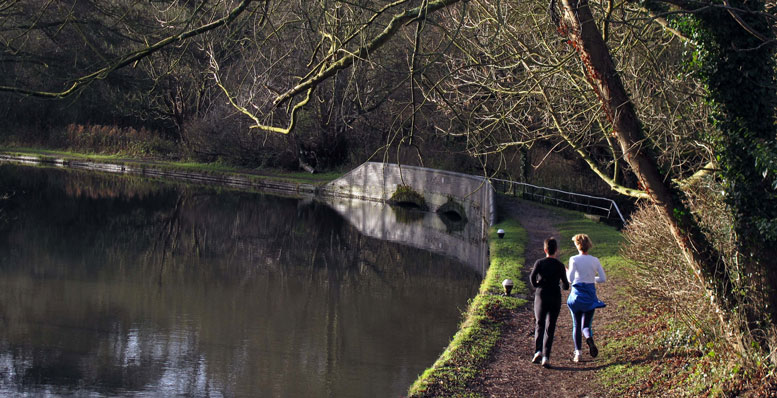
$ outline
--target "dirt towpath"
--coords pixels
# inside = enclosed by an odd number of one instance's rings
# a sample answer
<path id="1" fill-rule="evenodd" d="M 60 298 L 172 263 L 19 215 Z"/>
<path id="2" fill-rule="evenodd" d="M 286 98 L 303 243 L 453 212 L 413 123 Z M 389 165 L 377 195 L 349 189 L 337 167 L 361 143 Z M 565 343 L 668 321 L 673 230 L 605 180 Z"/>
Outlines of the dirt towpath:
<path id="1" fill-rule="evenodd" d="M 511 314 L 506 330 L 495 348 L 491 360 L 475 384 L 475 390 L 486 397 L 602 397 L 604 393 L 594 380 L 595 371 L 609 365 L 600 356 L 594 359 L 589 356 L 584 346 L 584 355 L 579 363 L 571 362 L 574 350 L 571 336 L 572 324 L 570 314 L 565 304 L 568 291 L 562 291 L 562 307 L 558 320 L 551 358 L 552 369 L 545 369 L 530 361 L 534 351 L 534 337 L 533 290 L 530 291 L 528 304 Z M 553 224 L 560 221 L 547 209 L 527 201 L 509 200 L 500 200 L 500 214 L 505 218 L 513 218 L 519 221 L 528 234 L 523 280 L 528 284 L 528 275 L 535 260 L 544 257 L 543 242 L 548 236 L 560 237 Z M 595 337 L 602 336 L 599 332 L 612 314 L 604 310 L 597 311 L 594 321 Z M 606 303 L 609 289 L 606 282 L 599 291 L 599 295 Z M 571 253 L 561 250 L 560 260 L 566 264 Z M 563 247 L 569 247 L 564 243 L 560 242 Z"/>

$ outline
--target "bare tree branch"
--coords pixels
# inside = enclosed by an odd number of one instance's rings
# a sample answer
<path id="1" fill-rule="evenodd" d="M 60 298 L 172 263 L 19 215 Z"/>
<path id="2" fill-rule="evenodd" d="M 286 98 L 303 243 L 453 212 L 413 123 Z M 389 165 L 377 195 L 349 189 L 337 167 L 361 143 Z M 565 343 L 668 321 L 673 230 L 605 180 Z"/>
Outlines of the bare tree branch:
<path id="1" fill-rule="evenodd" d="M 96 80 L 103 79 L 116 70 L 135 63 L 170 45 L 181 42 L 187 39 L 204 33 L 228 24 L 234 20 L 244 12 L 250 4 L 257 0 L 244 0 L 227 15 L 217 20 L 207 24 L 161 40 L 142 49 L 127 54 L 115 61 L 111 64 L 89 74 L 78 78 L 66 90 L 60 91 L 46 91 L 34 90 L 21 87 L 5 86 L 0 86 L 0 91 L 10 92 L 20 94 L 43 98 L 63 98 L 73 94 Z"/>

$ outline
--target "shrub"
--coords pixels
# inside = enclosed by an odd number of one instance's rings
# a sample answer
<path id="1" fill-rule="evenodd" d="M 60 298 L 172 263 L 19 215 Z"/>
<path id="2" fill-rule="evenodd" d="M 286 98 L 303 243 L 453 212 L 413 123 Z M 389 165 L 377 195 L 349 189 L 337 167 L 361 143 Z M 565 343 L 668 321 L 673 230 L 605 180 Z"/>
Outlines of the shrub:
<path id="1" fill-rule="evenodd" d="M 670 232 L 653 206 L 645 203 L 640 205 L 623 232 L 627 243 L 623 250 L 623 256 L 635 264 L 636 273 L 630 281 L 631 294 L 643 296 L 656 303 L 669 306 L 674 319 L 670 323 L 666 341 L 667 349 L 686 349 L 715 353 L 711 347 L 719 347 L 717 355 L 726 366 L 720 366 L 713 380 L 730 380 L 733 376 L 725 374 L 734 366 L 736 378 L 746 384 L 751 377 L 758 384 L 763 384 L 756 375 L 769 374 L 768 366 L 769 347 L 775 347 L 777 333 L 768 320 L 767 301 L 764 277 L 756 270 L 744 270 L 738 261 L 733 228 L 733 217 L 723 201 L 722 186 L 715 179 L 707 178 L 685 188 L 688 193 L 689 206 L 697 217 L 708 238 L 719 250 L 724 260 L 724 265 L 734 277 L 736 297 L 744 299 L 738 305 L 738 311 L 730 314 L 731 322 L 724 330 L 703 287 L 688 265 Z M 729 336 L 734 327 L 744 331 L 740 340 L 732 340 Z M 746 313 L 762 314 L 757 320 L 743 318 Z M 745 312 L 744 305 L 752 306 Z"/>
<path id="2" fill-rule="evenodd" d="M 291 136 L 273 133 L 267 133 L 254 129 L 250 129 L 245 120 L 234 114 L 233 110 L 226 105 L 212 107 L 207 113 L 199 117 L 188 120 L 183 126 L 183 137 L 185 149 L 187 156 L 197 161 L 206 162 L 222 161 L 228 164 L 249 168 L 266 167 L 274 167 L 297 170 L 298 166 L 297 158 Z"/>
<path id="3" fill-rule="evenodd" d="M 135 157 L 159 156 L 168 157 L 173 157 L 177 151 L 177 145 L 173 142 L 162 138 L 161 134 L 142 127 L 138 129 L 131 127 L 110 126 L 97 124 L 93 125 L 69 124 L 63 129 L 54 131 L 49 138 L 49 144 L 55 148 L 71 150 L 82 152 L 89 152 L 107 154 L 123 154 Z"/>
<path id="4" fill-rule="evenodd" d="M 622 232 L 627 243 L 621 254 L 634 264 L 635 276 L 628 280 L 629 287 L 635 295 L 641 296 L 650 301 L 669 306 L 685 330 L 695 330 L 702 326 L 705 333 L 699 334 L 707 339 L 716 339 L 720 332 L 715 326 L 719 323 L 698 279 L 689 268 L 671 233 L 663 222 L 657 209 L 650 204 L 642 203 Z M 698 341 L 698 344 L 704 344 L 709 341 Z"/>

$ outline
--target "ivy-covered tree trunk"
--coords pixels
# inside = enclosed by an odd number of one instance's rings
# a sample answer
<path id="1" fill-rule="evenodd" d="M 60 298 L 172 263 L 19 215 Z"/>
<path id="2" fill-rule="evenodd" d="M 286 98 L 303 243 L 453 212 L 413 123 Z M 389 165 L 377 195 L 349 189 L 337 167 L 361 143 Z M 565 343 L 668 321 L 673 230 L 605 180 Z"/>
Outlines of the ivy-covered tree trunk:
<path id="1" fill-rule="evenodd" d="M 762 13 L 765 2 L 732 0 L 723 2 L 728 8 L 713 8 L 691 14 L 678 24 L 695 42 L 694 66 L 698 76 L 706 84 L 716 130 L 710 136 L 726 187 L 725 198 L 733 214 L 740 264 L 744 264 L 747 271 L 748 285 L 742 294 L 759 296 L 765 294 L 768 300 L 768 308 L 759 310 L 770 314 L 772 323 L 777 322 L 777 129 L 775 125 L 775 113 L 777 102 L 777 87 L 775 83 L 775 37 L 768 20 Z M 750 317 L 751 326 L 756 326 L 763 319 Z"/>
<path id="2" fill-rule="evenodd" d="M 682 199 L 682 192 L 672 185 L 657 167 L 656 159 L 648 143 L 629 97 L 616 70 L 613 60 L 591 13 L 586 0 L 561 0 L 561 17 L 558 23 L 559 32 L 567 38 L 578 54 L 585 69 L 586 77 L 598 97 L 613 128 L 613 136 L 617 141 L 625 157 L 652 202 L 660 212 L 688 262 L 709 293 L 724 326 L 729 324 L 728 314 L 734 304 L 731 280 L 726 268 L 720 266 L 720 254 L 708 241 Z"/>

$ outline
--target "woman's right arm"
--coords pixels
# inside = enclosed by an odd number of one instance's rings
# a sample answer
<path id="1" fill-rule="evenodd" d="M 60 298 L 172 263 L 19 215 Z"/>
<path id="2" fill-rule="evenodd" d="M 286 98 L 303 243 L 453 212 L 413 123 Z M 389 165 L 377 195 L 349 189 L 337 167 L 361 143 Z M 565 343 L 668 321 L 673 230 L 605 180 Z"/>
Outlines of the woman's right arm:
<path id="1" fill-rule="evenodd" d="M 601 264 L 598 260 L 598 258 L 596 263 L 598 276 L 597 275 L 595 279 L 596 283 L 602 283 L 606 282 L 606 275 Z"/>
<path id="2" fill-rule="evenodd" d="M 537 279 L 538 275 L 538 267 L 539 261 L 536 261 L 531 271 L 530 276 L 530 282 L 533 287 L 536 288 L 539 286 Z"/>
<path id="3" fill-rule="evenodd" d="M 561 264 L 561 281 L 562 287 L 564 290 L 568 290 L 570 286 L 569 280 L 566 273 L 566 269 L 563 267 L 563 263 L 558 263 Z"/>

